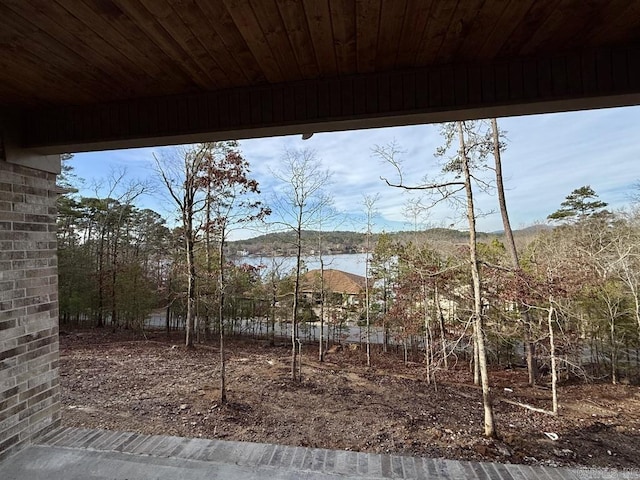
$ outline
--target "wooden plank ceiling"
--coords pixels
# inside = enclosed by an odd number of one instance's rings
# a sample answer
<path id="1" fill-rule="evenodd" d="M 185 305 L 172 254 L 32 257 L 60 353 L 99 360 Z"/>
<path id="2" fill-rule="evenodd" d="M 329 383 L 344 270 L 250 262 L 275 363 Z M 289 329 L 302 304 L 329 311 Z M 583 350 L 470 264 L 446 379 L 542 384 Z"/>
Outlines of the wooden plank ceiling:
<path id="1" fill-rule="evenodd" d="M 546 55 L 579 49 L 640 42 L 640 0 L 200 0 L 1 0 L 0 5 L 0 108 L 15 107 L 41 108 L 102 103 L 138 98 L 217 91 L 223 89 L 383 72 L 448 64 L 480 64 L 505 58 Z"/>

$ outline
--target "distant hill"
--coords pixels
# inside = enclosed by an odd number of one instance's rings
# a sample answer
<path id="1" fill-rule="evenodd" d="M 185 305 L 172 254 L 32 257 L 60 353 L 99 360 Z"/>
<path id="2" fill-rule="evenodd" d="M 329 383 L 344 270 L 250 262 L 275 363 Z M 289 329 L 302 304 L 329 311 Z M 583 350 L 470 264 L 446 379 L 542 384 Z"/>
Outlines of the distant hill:
<path id="1" fill-rule="evenodd" d="M 359 232 L 343 231 L 320 232 L 316 231 L 302 231 L 303 255 L 316 255 L 321 244 L 323 254 L 347 254 L 364 252 L 366 243 L 366 234 Z M 237 255 L 274 256 L 290 256 L 295 255 L 295 232 L 277 232 L 258 236 L 248 239 L 228 242 L 229 253 Z M 468 241 L 468 232 L 444 228 L 434 228 L 422 231 L 412 232 L 405 231 L 388 233 L 393 240 L 405 243 L 414 241 L 427 242 L 437 246 L 464 244 Z M 545 226 L 535 226 L 513 231 L 516 237 L 530 237 L 545 228 L 550 228 Z M 487 233 L 478 232 L 477 237 L 479 242 L 487 243 L 495 239 L 502 239 L 502 232 Z M 379 234 L 373 234 L 371 240 L 372 245 L 376 244 Z"/>

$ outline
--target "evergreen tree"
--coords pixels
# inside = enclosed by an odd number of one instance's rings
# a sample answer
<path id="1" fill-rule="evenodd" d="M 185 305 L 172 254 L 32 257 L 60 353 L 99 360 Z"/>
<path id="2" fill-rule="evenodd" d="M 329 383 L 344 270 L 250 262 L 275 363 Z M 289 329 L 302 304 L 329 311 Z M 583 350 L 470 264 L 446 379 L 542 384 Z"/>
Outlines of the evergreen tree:
<path id="1" fill-rule="evenodd" d="M 607 211 L 602 210 L 609 204 L 602 201 L 598 200 L 598 196 L 592 188 L 586 185 L 572 191 L 561 204 L 561 208 L 548 216 L 548 220 L 569 223 L 575 223 L 590 217 L 601 215 Z"/>

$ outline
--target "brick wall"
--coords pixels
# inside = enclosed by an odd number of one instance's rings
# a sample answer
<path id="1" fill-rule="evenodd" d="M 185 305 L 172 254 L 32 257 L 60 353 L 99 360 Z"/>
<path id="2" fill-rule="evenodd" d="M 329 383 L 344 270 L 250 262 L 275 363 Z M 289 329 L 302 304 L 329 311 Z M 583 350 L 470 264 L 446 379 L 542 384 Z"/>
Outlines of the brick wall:
<path id="1" fill-rule="evenodd" d="M 58 424 L 60 416 L 58 365 L 58 299 L 56 237 L 55 232 L 56 210 L 55 175 L 0 161 L 0 460 L 14 452 L 51 427 Z"/>

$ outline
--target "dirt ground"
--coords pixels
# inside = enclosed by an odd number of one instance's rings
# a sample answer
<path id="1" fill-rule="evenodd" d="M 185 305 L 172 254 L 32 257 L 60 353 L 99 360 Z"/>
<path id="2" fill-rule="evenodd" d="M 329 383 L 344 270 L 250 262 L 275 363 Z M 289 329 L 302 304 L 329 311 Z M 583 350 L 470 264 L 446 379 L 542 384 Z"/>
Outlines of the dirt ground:
<path id="1" fill-rule="evenodd" d="M 182 346 L 182 337 L 167 338 L 166 334 L 147 334 L 147 339 L 101 331 L 61 333 L 60 368 L 64 426 L 110 429 L 146 433 L 272 443 L 337 449 L 513 463 L 638 468 L 640 464 L 640 394 L 639 386 L 599 384 L 569 384 L 560 387 L 561 414 L 556 418 L 499 400 L 494 407 L 501 440 L 483 439 L 481 392 L 473 386 L 465 364 L 441 375 L 436 386 L 424 382 L 424 369 L 417 363 L 405 367 L 396 355 L 373 353 L 373 367 L 367 369 L 362 351 L 348 349 L 328 355 L 325 363 L 317 362 L 316 347 L 307 346 L 303 368 L 303 383 L 294 383 L 289 379 L 290 351 L 287 344 L 274 347 L 260 341 L 229 340 L 227 369 L 228 405 L 219 404 L 219 350 L 213 345 L 199 345 L 192 351 Z M 527 387 L 525 370 L 494 370 L 491 375 L 494 396 L 543 408 L 551 408 L 550 390 Z"/>

